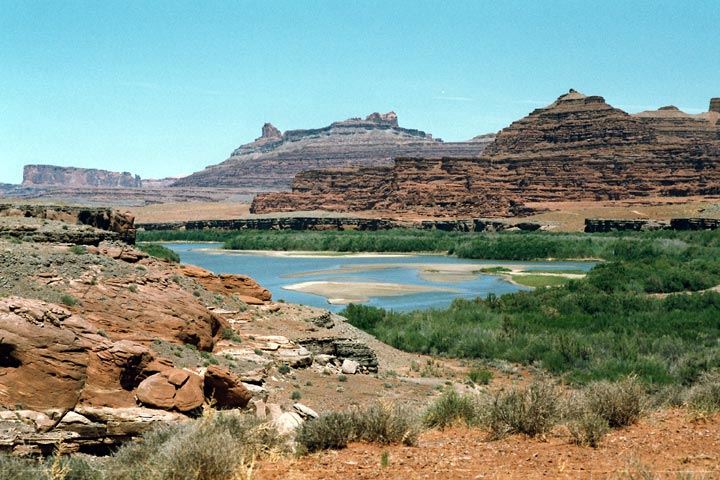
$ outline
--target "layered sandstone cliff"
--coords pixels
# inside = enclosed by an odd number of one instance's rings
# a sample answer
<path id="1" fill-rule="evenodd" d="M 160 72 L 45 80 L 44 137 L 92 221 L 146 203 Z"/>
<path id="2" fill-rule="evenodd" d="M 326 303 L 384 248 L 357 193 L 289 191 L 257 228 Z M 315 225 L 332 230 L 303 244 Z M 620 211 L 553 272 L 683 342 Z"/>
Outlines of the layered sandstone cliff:
<path id="1" fill-rule="evenodd" d="M 357 118 L 333 123 L 325 128 L 302 130 L 291 130 L 283 133 L 268 122 L 262 127 L 262 135 L 253 142 L 242 146 L 235 150 L 227 160 L 176 181 L 173 186 L 180 187 L 229 187 L 253 189 L 257 191 L 269 191 L 288 190 L 295 175 L 306 170 L 326 168 L 342 168 L 354 166 L 391 166 L 393 157 L 402 156 L 421 156 L 425 157 L 454 156 L 473 158 L 478 157 L 486 145 L 492 141 L 493 136 L 482 136 L 467 142 L 443 142 L 422 131 L 399 127 L 396 113 L 390 112 L 386 114 L 373 113 L 364 119 Z"/>
<path id="2" fill-rule="evenodd" d="M 398 158 L 393 166 L 304 172 L 294 177 L 292 193 L 257 195 L 251 210 L 255 213 L 301 210 L 319 210 L 348 211 L 371 210 L 388 214 L 408 212 L 428 216 L 506 216 L 521 212 L 523 202 L 618 199 L 648 196 L 677 196 L 720 194 L 720 113 L 712 111 L 699 115 L 689 115 L 672 107 L 633 116 L 609 105 L 600 96 L 586 96 L 572 90 L 548 106 L 538 109 L 502 130 L 479 158 Z"/>
<path id="3" fill-rule="evenodd" d="M 55 166 L 51 165 L 25 165 L 23 172 L 23 187 L 53 186 L 64 187 L 123 187 L 138 188 L 143 185 L 140 177 L 127 172 L 114 172 L 105 170 Z"/>

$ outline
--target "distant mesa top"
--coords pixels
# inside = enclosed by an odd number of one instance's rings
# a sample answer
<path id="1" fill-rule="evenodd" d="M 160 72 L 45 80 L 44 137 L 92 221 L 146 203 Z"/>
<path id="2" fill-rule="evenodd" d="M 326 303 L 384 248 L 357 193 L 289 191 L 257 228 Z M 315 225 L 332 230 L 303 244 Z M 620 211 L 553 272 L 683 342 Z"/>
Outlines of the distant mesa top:
<path id="1" fill-rule="evenodd" d="M 444 142 L 421 130 L 399 127 L 397 113 L 391 111 L 384 114 L 374 112 L 364 118 L 358 117 L 336 122 L 322 128 L 289 130 L 282 132 L 271 123 L 264 123 L 260 137 L 235 149 L 225 161 L 177 180 L 172 187 L 222 187 L 241 188 L 256 192 L 285 191 L 290 189 L 293 177 L 300 172 L 321 168 L 341 168 L 391 165 L 394 158 L 401 156 L 424 157 L 478 157 L 487 144 L 493 140 L 493 136 L 480 136 L 465 142 Z"/>

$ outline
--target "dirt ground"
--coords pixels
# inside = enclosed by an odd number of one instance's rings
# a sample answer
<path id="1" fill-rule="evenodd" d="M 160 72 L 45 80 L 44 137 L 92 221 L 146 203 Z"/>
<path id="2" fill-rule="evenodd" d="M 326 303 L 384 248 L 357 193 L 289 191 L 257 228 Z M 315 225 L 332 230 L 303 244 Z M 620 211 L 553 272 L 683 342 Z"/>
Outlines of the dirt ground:
<path id="1" fill-rule="evenodd" d="M 316 479 L 338 480 L 361 479 L 580 479 L 720 479 L 720 414 L 704 418 L 689 418 L 687 410 L 669 410 L 654 413 L 629 428 L 613 431 L 605 437 L 599 448 L 581 447 L 572 444 L 569 433 L 561 426 L 542 439 L 517 435 L 496 441 L 487 441 L 487 431 L 457 427 L 443 431 L 430 431 L 422 435 L 418 447 L 392 446 L 388 447 L 356 443 L 343 450 L 329 451 L 298 458 L 262 462 L 255 467 L 255 478 L 272 480 L 289 479 L 303 480 Z"/>

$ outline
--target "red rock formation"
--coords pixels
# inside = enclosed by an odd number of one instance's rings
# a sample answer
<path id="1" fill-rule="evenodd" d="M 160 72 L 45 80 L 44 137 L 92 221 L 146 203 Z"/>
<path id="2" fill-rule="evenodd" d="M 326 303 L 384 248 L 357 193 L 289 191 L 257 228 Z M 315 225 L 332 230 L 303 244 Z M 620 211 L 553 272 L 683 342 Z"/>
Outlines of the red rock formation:
<path id="1" fill-rule="evenodd" d="M 23 172 L 23 179 L 22 186 L 27 187 L 48 186 L 79 187 L 125 187 L 138 188 L 142 186 L 142 182 L 139 176 L 124 172 L 120 173 L 105 170 L 55 166 L 51 165 L 25 165 Z"/>
<path id="2" fill-rule="evenodd" d="M 257 299 L 261 302 L 271 300 L 272 296 L 271 292 L 261 286 L 254 280 L 246 275 L 234 274 L 223 274 L 217 275 L 212 272 L 193 265 L 179 265 L 174 267 L 185 276 L 196 280 L 208 290 L 226 295 L 235 294 L 240 297 L 249 297 L 249 299 Z M 256 303 L 251 300 L 250 303 Z"/>
<path id="3" fill-rule="evenodd" d="M 282 133 L 271 124 L 267 123 L 262 127 L 262 136 L 253 142 L 237 148 L 227 160 L 217 165 L 211 166 L 175 182 L 174 187 L 232 187 L 249 189 L 256 192 L 288 190 L 293 176 L 302 171 L 321 168 L 343 168 L 353 166 L 366 166 L 391 165 L 395 156 L 447 156 L 476 157 L 493 138 L 477 138 L 467 142 L 444 143 L 421 131 L 399 127 L 397 116 L 393 111 L 385 114 L 373 113 L 364 119 L 356 118 L 333 123 L 325 128 L 306 130 L 293 130 Z"/>
<path id="4" fill-rule="evenodd" d="M 306 210 L 357 211 L 370 210 L 387 215 L 406 212 L 433 217 L 456 216 L 507 216 L 520 212 L 522 202 L 540 201 L 595 200 L 658 196 L 706 195 L 720 193 L 720 130 L 717 111 L 691 116 L 671 107 L 632 116 L 607 104 L 601 96 L 586 96 L 572 90 L 547 107 L 538 109 L 502 130 L 479 158 L 408 159 L 397 158 L 394 167 L 364 168 L 304 172 L 294 177 L 293 192 L 257 195 L 250 210 L 254 213 Z"/>

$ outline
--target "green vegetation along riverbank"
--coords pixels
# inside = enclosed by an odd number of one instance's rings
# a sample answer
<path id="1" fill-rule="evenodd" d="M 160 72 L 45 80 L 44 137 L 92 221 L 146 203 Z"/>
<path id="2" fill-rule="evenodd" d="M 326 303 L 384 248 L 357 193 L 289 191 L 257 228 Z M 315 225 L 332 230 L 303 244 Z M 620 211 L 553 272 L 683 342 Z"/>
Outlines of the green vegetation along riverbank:
<path id="1" fill-rule="evenodd" d="M 570 281 L 566 286 L 474 300 L 456 300 L 449 309 L 402 313 L 351 304 L 343 313 L 351 322 L 387 343 L 404 350 L 466 358 L 498 359 L 538 366 L 578 384 L 600 379 L 617 379 L 632 373 L 651 385 L 691 384 L 704 372 L 720 367 L 720 295 L 716 288 L 720 283 L 720 232 L 656 232 L 621 236 L 582 236 L 503 235 L 479 238 L 457 248 L 466 256 L 514 259 L 524 256 L 536 257 L 590 256 L 608 260 L 590 271 L 585 279 Z"/>

